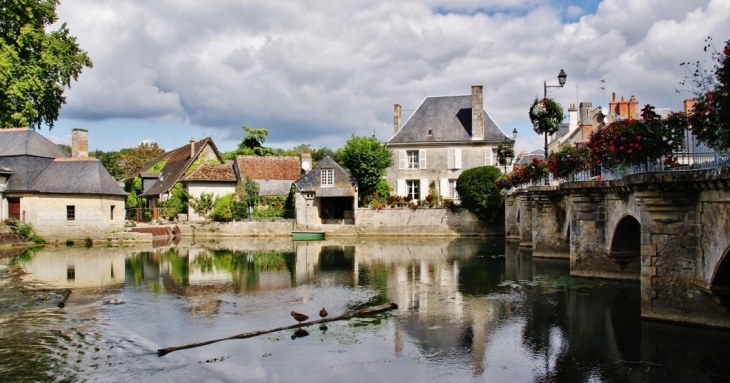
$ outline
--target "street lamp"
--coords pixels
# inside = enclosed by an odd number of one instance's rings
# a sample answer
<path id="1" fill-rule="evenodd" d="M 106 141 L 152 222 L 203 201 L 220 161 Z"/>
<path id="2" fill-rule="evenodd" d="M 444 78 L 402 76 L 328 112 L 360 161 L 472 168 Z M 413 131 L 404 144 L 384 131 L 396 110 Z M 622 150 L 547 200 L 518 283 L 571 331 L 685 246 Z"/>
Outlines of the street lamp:
<path id="1" fill-rule="evenodd" d="M 567 75 L 562 68 L 557 76 L 559 85 L 552 85 L 548 86 L 544 80 L 544 99 L 547 98 L 548 88 L 561 88 L 566 84 Z M 547 136 L 548 134 L 547 131 L 543 132 L 544 136 L 544 158 L 546 162 L 548 159 L 548 143 Z M 546 185 L 549 185 L 549 177 L 546 177 L 545 182 Z"/>

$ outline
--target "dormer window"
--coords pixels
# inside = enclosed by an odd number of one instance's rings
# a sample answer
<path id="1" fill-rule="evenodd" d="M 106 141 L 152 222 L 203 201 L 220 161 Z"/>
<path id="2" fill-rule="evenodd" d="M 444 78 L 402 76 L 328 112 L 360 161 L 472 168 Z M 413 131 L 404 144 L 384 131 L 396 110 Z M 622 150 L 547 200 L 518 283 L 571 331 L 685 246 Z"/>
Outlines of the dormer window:
<path id="1" fill-rule="evenodd" d="M 328 169 L 322 169 L 321 172 L 321 186 L 324 187 L 333 187 L 334 185 L 334 170 L 335 169 L 332 168 Z"/>

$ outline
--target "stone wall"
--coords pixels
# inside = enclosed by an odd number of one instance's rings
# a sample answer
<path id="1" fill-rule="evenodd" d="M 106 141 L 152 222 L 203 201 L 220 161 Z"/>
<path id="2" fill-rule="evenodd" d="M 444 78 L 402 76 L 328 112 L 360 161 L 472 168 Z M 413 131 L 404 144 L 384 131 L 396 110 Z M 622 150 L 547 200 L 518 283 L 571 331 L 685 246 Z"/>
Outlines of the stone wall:
<path id="1" fill-rule="evenodd" d="M 208 221 L 204 222 L 178 223 L 182 236 L 203 237 L 233 237 L 237 236 L 270 237 L 289 237 L 295 226 L 295 221 L 288 219 L 284 220 L 262 219 L 223 223 Z"/>
<path id="2" fill-rule="evenodd" d="M 503 224 L 488 226 L 479 221 L 477 217 L 466 209 L 458 209 L 454 211 L 447 209 L 437 209 L 421 208 L 414 210 L 406 208 L 387 208 L 382 210 L 368 209 L 360 209 L 356 210 L 355 227 L 349 228 L 344 225 L 332 229 L 333 234 L 355 232 L 360 236 L 366 235 L 381 236 L 420 235 L 455 235 L 504 235 L 504 228 Z M 330 230 L 326 229 L 329 235 Z"/>
<path id="3" fill-rule="evenodd" d="M 110 233 L 123 230 L 125 221 L 124 196 L 97 196 L 36 194 L 21 198 L 21 220 L 32 225 L 38 234 L 48 240 L 60 240 L 84 238 L 99 239 L 107 237 Z M 73 220 L 67 219 L 67 206 L 74 206 L 75 216 Z"/>

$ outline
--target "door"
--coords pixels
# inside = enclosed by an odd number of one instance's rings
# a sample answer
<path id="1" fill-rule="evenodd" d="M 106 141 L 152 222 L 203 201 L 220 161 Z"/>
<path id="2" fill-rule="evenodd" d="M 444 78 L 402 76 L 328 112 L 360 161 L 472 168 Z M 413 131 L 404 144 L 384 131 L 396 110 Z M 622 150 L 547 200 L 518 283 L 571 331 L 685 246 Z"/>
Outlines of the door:
<path id="1" fill-rule="evenodd" d="M 16 197 L 14 198 L 7 198 L 9 209 L 9 218 L 14 219 L 20 220 L 20 210 L 21 212 L 20 205 L 20 198 Z"/>

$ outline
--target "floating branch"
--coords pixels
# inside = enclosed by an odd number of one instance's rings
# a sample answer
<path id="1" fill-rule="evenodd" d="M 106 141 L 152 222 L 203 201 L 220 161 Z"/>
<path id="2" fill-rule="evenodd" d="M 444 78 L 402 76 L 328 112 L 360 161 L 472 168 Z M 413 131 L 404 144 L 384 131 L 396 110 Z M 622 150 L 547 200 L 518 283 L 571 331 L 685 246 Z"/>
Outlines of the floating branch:
<path id="1" fill-rule="evenodd" d="M 60 308 L 63 308 L 71 293 L 71 289 L 67 289 L 63 294 L 58 304 L 59 309 Z"/>
<path id="2" fill-rule="evenodd" d="M 366 316 L 373 315 L 389 311 L 398 308 L 397 304 L 392 303 L 375 306 L 351 312 L 336 316 L 328 317 L 322 319 L 285 326 L 267 330 L 263 330 L 239 334 L 228 337 L 205 341 L 192 343 L 184 345 L 158 349 L 158 356 L 163 356 L 174 351 L 199 347 L 226 340 L 241 339 L 249 338 L 284 330 L 298 328 L 302 326 L 307 326 L 334 321 Z"/>

